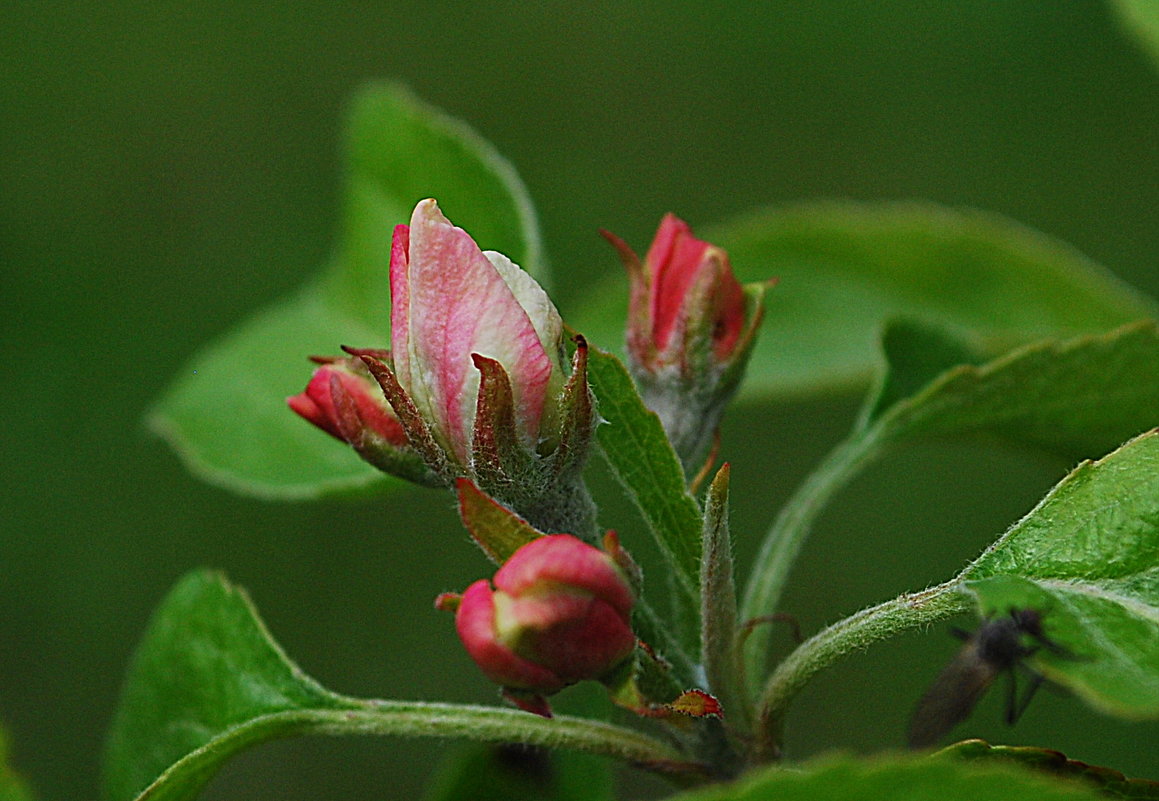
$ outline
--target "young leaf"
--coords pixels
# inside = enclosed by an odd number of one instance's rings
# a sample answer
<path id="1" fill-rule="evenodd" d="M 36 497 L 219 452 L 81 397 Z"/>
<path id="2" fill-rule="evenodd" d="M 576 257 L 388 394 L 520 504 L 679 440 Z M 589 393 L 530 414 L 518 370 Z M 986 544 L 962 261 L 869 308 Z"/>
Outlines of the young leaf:
<path id="1" fill-rule="evenodd" d="M 150 798 L 191 799 L 227 757 L 251 744 L 295 732 L 303 726 L 301 714 L 314 710 L 350 710 L 358 707 L 321 687 L 291 662 L 269 636 L 245 594 L 217 574 L 205 571 L 186 575 L 156 611 L 131 665 L 108 744 L 105 762 L 104 792 L 109 801 L 131 799 L 155 783 L 159 786 Z"/>
<path id="2" fill-rule="evenodd" d="M 879 372 L 878 386 L 869 393 L 869 401 L 862 413 L 858 427 L 865 427 L 893 406 L 917 394 L 947 370 L 964 365 L 977 365 L 986 361 L 985 357 L 966 342 L 940 327 L 921 320 L 901 317 L 888 320 L 882 329 L 880 346 L 885 360 L 885 368 Z"/>
<path id="3" fill-rule="evenodd" d="M 692 769 L 671 747 L 638 732 L 591 720 L 562 716 L 548 720 L 514 710 L 450 704 L 355 699 L 338 695 L 321 687 L 292 663 L 272 640 L 244 593 L 213 572 L 199 571 L 184 577 L 158 609 L 131 665 L 105 754 L 104 797 L 109 801 L 187 801 L 194 798 L 227 759 L 245 748 L 270 740 L 309 733 L 340 735 L 363 734 L 420 737 L 453 737 L 493 743 L 515 743 L 581 750 L 673 770 Z"/>
<path id="4" fill-rule="evenodd" d="M 1062 343 L 1050 341 L 1027 346 L 982 365 L 963 364 L 943 372 L 912 395 L 900 399 L 901 389 L 915 387 L 957 350 L 968 359 L 968 349 L 950 344 L 946 334 L 931 334 L 930 327 L 904 322 L 892 323 L 885 336 L 890 373 L 851 437 L 816 470 L 781 512 L 765 539 L 750 578 L 741 612 L 744 620 L 774 611 L 789 570 L 817 513 L 841 486 L 891 446 L 920 436 L 971 433 L 986 433 L 1074 457 L 1098 456 L 1159 421 L 1159 324 L 1147 320 L 1097 336 L 1084 336 Z M 750 673 L 757 674 L 767 634 L 758 629 L 750 639 Z M 908 356 L 928 349 L 938 355 L 922 363 Z"/>
<path id="5" fill-rule="evenodd" d="M 625 367 L 611 354 L 592 348 L 589 357 L 589 377 L 603 423 L 596 428 L 597 438 L 609 465 L 640 511 L 660 549 L 670 564 L 679 589 L 686 599 L 696 599 L 699 585 L 701 522 L 697 501 L 688 493 L 682 466 L 668 441 L 658 417 L 644 406 Z"/>
<path id="6" fill-rule="evenodd" d="M 1019 765 L 1051 775 L 1080 780 L 1112 797 L 1139 799 L 1159 799 L 1159 782 L 1142 779 L 1129 779 L 1116 770 L 1069 759 L 1058 751 L 1036 747 L 992 745 L 979 739 L 970 739 L 947 747 L 936 753 L 935 758 L 950 758 L 977 761 L 1001 761 Z"/>
<path id="7" fill-rule="evenodd" d="M 1159 323 L 1144 320 L 1100 335 L 1084 336 L 1063 342 L 1049 341 L 1023 347 L 984 365 L 964 364 L 946 371 L 915 393 L 894 403 L 876 419 L 885 440 L 896 441 L 929 435 L 984 432 L 1073 457 L 1092 457 L 1106 452 L 1132 436 L 1159 423 Z M 886 341 L 892 343 L 890 373 L 903 374 L 907 366 L 893 358 L 903 339 L 910 348 L 919 348 L 930 338 L 921 328 L 891 326 Z"/>
<path id="8" fill-rule="evenodd" d="M 1159 717 L 1159 433 L 1153 431 L 1139 437 L 1099 461 L 1083 463 L 1051 491 L 1041 503 L 982 554 L 960 577 L 977 596 L 984 613 L 1004 613 L 1011 608 L 1030 608 L 1043 612 L 1046 635 L 1069 653 L 1039 652 L 1034 658 L 1035 668 L 1104 712 L 1130 718 Z"/>
<path id="9" fill-rule="evenodd" d="M 760 708 L 769 749 L 779 745 L 785 712 L 793 698 L 813 675 L 846 655 L 891 636 L 940 621 L 968 610 L 972 596 L 985 614 L 1005 614 L 1012 608 L 1031 608 L 1041 613 L 1046 636 L 1059 646 L 1058 653 L 1043 647 L 1033 658 L 1034 668 L 1103 711 L 1132 719 L 1159 716 L 1159 432 L 1152 431 L 1138 437 L 1097 462 L 1082 463 L 1037 506 L 956 577 L 940 585 L 873 606 L 829 626 L 806 641 L 776 668 L 762 692 Z"/>
<path id="10" fill-rule="evenodd" d="M 710 690 L 723 707 L 730 727 L 740 731 L 747 731 L 749 710 L 745 700 L 738 649 L 738 627 L 736 593 L 733 575 L 733 560 L 728 518 L 729 465 L 724 464 L 709 488 L 705 503 L 704 530 L 700 576 L 701 614 L 701 659 Z"/>
<path id="11" fill-rule="evenodd" d="M 1019 345 L 1049 337 L 1067 337 L 1101 331 L 1143 318 L 1159 316 L 1159 306 L 1065 244 L 995 214 L 950 209 L 927 203 L 877 203 L 821 202 L 758 212 L 710 232 L 706 238 L 727 250 L 742 282 L 779 277 L 741 392 L 750 397 L 788 396 L 837 391 L 867 380 L 876 364 L 876 336 L 884 320 L 900 316 L 915 317 L 975 336 L 987 354 L 996 355 Z M 589 293 L 590 303 L 567 316 L 570 322 L 601 348 L 620 346 L 627 281 L 617 274 L 608 278 L 608 286 Z"/>
<path id="12" fill-rule="evenodd" d="M 808 764 L 802 769 L 788 770 L 778 765 L 753 773 L 730 785 L 722 785 L 677 796 L 673 801 L 879 801 L 883 799 L 898 799 L 902 801 L 1063 801 L 1095 801 L 1103 796 L 1079 783 L 1045 777 L 1005 764 L 971 764 L 955 760 L 942 760 L 886 754 L 869 760 L 849 756 L 831 757 Z"/>
<path id="13" fill-rule="evenodd" d="M 432 196 L 486 248 L 501 251 L 529 271 L 539 270 L 539 242 L 535 218 L 525 190 L 510 165 L 476 134 L 428 106 L 397 85 L 369 85 L 355 100 L 346 131 L 345 226 L 335 255 L 321 277 L 296 294 L 255 315 L 194 356 L 149 415 L 149 427 L 169 442 L 192 471 L 208 481 L 242 493 L 274 499 L 305 499 L 386 488 L 398 484 L 361 461 L 350 449 L 300 420 L 285 407 L 285 398 L 303 389 L 310 375 L 309 354 L 337 354 L 339 346 L 385 347 L 389 345 L 388 263 L 393 225 L 405 222 L 417 201 Z"/>

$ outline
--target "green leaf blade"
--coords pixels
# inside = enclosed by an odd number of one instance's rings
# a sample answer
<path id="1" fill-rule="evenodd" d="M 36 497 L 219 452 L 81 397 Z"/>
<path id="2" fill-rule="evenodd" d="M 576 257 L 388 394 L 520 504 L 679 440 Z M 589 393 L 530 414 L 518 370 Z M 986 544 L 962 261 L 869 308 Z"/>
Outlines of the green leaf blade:
<path id="1" fill-rule="evenodd" d="M 1159 799 L 1159 782 L 1142 779 L 1129 779 L 1116 769 L 1093 765 L 1070 759 L 1056 750 L 1025 746 L 992 745 L 980 739 L 970 739 L 948 746 L 937 753 L 935 758 L 950 758 L 977 761 L 1003 761 L 1050 773 L 1059 776 L 1071 777 L 1085 781 L 1112 797 L 1140 799 Z"/>
<path id="2" fill-rule="evenodd" d="M 946 371 L 911 396 L 895 403 L 878 418 L 888 440 L 895 441 L 923 436 L 981 432 L 996 434 L 1008 440 L 1056 452 L 1072 458 L 1099 456 L 1159 422 L 1159 324 L 1145 320 L 1100 335 L 1083 336 L 1064 342 L 1048 341 L 1026 346 L 980 366 L 967 364 Z"/>
<path id="3" fill-rule="evenodd" d="M 337 354 L 341 345 L 381 348 L 390 346 L 388 256 L 394 225 L 407 222 L 416 202 L 435 196 L 449 216 L 472 234 L 483 248 L 500 250 L 531 272 L 542 272 L 537 222 L 526 192 L 511 166 L 473 131 L 419 101 L 406 90 L 388 83 L 367 87 L 354 101 L 346 131 L 346 225 L 333 259 L 318 280 L 238 325 L 192 358 L 149 415 L 148 425 L 168 441 L 194 474 L 235 492 L 271 499 L 296 500 L 377 492 L 400 484 L 360 461 L 351 449 L 306 424 L 285 407 L 284 399 L 303 390 L 312 372 L 307 356 Z"/>
<path id="4" fill-rule="evenodd" d="M 1153 431 L 1140 436 L 1098 462 L 1081 464 L 1024 518 L 978 558 L 960 577 L 977 597 L 984 613 L 1003 614 L 1011 608 L 1033 608 L 1043 613 L 1047 635 L 1071 654 L 1037 653 L 1034 665 L 1052 680 L 1067 687 L 1096 708 L 1126 718 L 1159 718 L 1159 433 Z"/>
<path id="5" fill-rule="evenodd" d="M 130 669 L 105 753 L 103 793 L 107 801 L 191 801 L 229 758 L 255 743 L 305 734 L 452 737 L 490 743 L 514 743 L 577 750 L 654 766 L 692 769 L 671 746 L 633 730 L 585 718 L 561 716 L 549 720 L 517 710 L 452 704 L 346 698 L 326 690 L 296 667 L 273 641 L 244 593 L 211 571 L 197 571 L 180 581 L 156 612 Z"/>
<path id="6" fill-rule="evenodd" d="M 247 745 L 292 731 L 301 723 L 296 717 L 317 710 L 351 709 L 350 703 L 324 689 L 293 665 L 269 637 L 245 595 L 214 572 L 202 571 L 190 574 L 177 585 L 156 612 L 127 676 L 119 711 L 112 728 L 105 760 L 104 796 L 111 801 L 134 798 L 177 764 L 217 742 L 217 753 L 196 761 L 181 773 L 181 780 L 151 798 L 191 799 L 223 760 Z"/>
<path id="7" fill-rule="evenodd" d="M 668 441 L 658 417 L 644 406 L 625 367 L 617 358 L 593 347 L 590 352 L 588 368 L 592 388 L 598 402 L 598 412 L 604 421 L 596 428 L 596 435 L 607 461 L 641 513 L 662 552 L 669 561 L 679 585 L 689 600 L 698 598 L 700 560 L 701 518 L 697 503 L 687 490 L 682 466 Z"/>

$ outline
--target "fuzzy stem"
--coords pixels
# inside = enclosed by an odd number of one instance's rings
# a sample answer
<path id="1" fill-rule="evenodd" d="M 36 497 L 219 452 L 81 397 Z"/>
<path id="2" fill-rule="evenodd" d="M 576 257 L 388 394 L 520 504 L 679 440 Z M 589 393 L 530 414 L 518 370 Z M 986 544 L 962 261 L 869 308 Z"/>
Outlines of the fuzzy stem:
<path id="1" fill-rule="evenodd" d="M 312 710 L 292 713 L 301 718 L 302 729 L 316 733 L 340 735 L 361 734 L 409 737 L 452 737 L 484 742 L 513 743 L 577 750 L 621 759 L 642 768 L 694 780 L 704 774 L 704 766 L 693 762 L 662 741 L 632 729 L 586 718 L 563 716 L 546 719 L 521 711 L 483 706 L 386 700 L 347 699 L 352 708 L 341 710 Z"/>
<path id="2" fill-rule="evenodd" d="M 974 606 L 970 595 L 960 591 L 961 579 L 955 578 L 945 583 L 919 592 L 904 594 L 895 599 L 865 609 L 822 630 L 801 645 L 780 664 L 766 683 L 759 702 L 758 759 L 773 759 L 779 751 L 787 708 L 795 696 L 815 674 L 850 653 L 863 650 L 873 643 L 911 629 L 928 626 L 969 610 Z"/>

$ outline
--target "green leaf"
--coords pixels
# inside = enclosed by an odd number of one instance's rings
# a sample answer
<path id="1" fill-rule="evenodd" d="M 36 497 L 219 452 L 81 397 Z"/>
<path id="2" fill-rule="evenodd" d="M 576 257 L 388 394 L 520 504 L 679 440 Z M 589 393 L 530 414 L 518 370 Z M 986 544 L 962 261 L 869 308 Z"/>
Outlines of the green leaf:
<path id="1" fill-rule="evenodd" d="M 617 358 L 593 347 L 590 351 L 588 368 L 592 389 L 598 401 L 598 411 L 603 421 L 596 430 L 597 438 L 609 465 L 641 513 L 660 549 L 668 561 L 681 592 L 689 599 L 698 598 L 700 559 L 701 517 L 696 501 L 688 492 L 682 467 L 667 438 L 657 415 L 644 406 L 625 367 Z"/>
<path id="2" fill-rule="evenodd" d="M 1111 6 L 1118 11 L 1120 18 L 1128 30 L 1149 53 L 1159 66 L 1159 5 L 1152 0 L 1112 0 Z"/>
<path id="3" fill-rule="evenodd" d="M 1142 779 L 1129 779 L 1116 770 L 1069 759 L 1059 751 L 1035 747 L 992 745 L 978 739 L 971 739 L 954 744 L 936 753 L 935 758 L 951 758 L 975 761 L 984 760 L 994 760 L 1017 764 L 1052 775 L 1082 780 L 1107 795 L 1116 798 L 1141 799 L 1159 799 L 1159 782 Z"/>
<path id="4" fill-rule="evenodd" d="M 977 597 L 984 613 L 1002 613 L 1011 608 L 1031 608 L 1043 612 L 1046 635 L 1071 653 L 1058 655 L 1044 649 L 1034 656 L 1035 667 L 1054 682 L 1065 686 L 1101 711 L 1129 718 L 1159 718 L 1159 433 L 1153 431 L 1140 436 L 1099 461 L 1083 463 L 1054 488 L 1040 504 L 982 554 L 960 577 Z"/>
<path id="5" fill-rule="evenodd" d="M 302 390 L 310 377 L 309 354 L 337 354 L 340 345 L 383 348 L 389 345 L 388 255 L 394 225 L 406 222 L 417 201 L 434 196 L 449 217 L 472 234 L 482 247 L 501 251 L 533 273 L 540 269 L 540 249 L 536 223 L 527 194 L 510 165 L 469 128 L 429 107 L 398 86 L 375 83 L 356 96 L 347 126 L 344 229 L 332 260 L 320 278 L 292 296 L 254 315 L 192 358 L 148 417 L 150 428 L 168 441 L 192 471 L 210 482 L 241 493 L 274 499 L 302 499 L 379 490 L 398 484 L 359 460 L 350 448 L 305 423 L 285 407 L 285 398 Z"/>
<path id="6" fill-rule="evenodd" d="M 603 761 L 596 757 L 580 754 L 556 754 L 543 750 L 515 746 L 468 744 L 455 749 L 443 762 L 422 801 L 555 801 L 609 801 L 613 798 L 611 776 Z"/>
<path id="7" fill-rule="evenodd" d="M 111 801 L 133 798 L 152 785 L 148 798 L 192 799 L 227 757 L 252 744 L 292 733 L 303 724 L 298 714 L 314 710 L 344 710 L 358 707 L 326 690 L 301 672 L 271 639 L 245 594 L 216 573 L 206 571 L 191 573 L 178 584 L 155 613 L 130 668 L 109 741 L 105 764 L 105 797 Z"/>
<path id="8" fill-rule="evenodd" d="M 0 726 L 0 801 L 33 801 L 34 797 L 26 782 L 9 764 L 8 745 L 8 738 L 6 730 Z"/>
<path id="9" fill-rule="evenodd" d="M 1047 778 L 1004 764 L 971 764 L 955 760 L 942 760 L 888 754 L 868 760 L 847 756 L 831 757 L 808 764 L 802 769 L 789 770 L 778 766 L 756 772 L 731 785 L 722 785 L 677 796 L 674 801 L 854 801 L 997 801 L 1057 801 L 1102 798 L 1095 791 L 1077 783 Z"/>
<path id="10" fill-rule="evenodd" d="M 185 576 L 157 610 L 131 665 L 105 754 L 104 797 L 110 801 L 187 801 L 194 798 L 227 759 L 245 748 L 270 740 L 310 733 L 337 735 L 365 734 L 417 737 L 453 737 L 493 743 L 514 743 L 581 750 L 663 768 L 690 768 L 670 746 L 635 731 L 597 721 L 563 716 L 549 720 L 515 710 L 462 705 L 348 698 L 324 689 L 295 666 L 272 640 L 244 593 L 213 572 L 201 571 Z"/>
<path id="11" fill-rule="evenodd" d="M 1068 246 L 996 214 L 950 209 L 927 203 L 820 202 L 762 211 L 707 232 L 707 238 L 726 249 L 742 282 L 778 277 L 780 282 L 767 295 L 767 312 L 742 390 L 749 397 L 790 396 L 833 391 L 866 382 L 876 365 L 877 334 L 884 320 L 900 316 L 919 318 L 957 332 L 967 332 L 991 356 L 1035 340 L 1103 331 L 1142 318 L 1159 316 L 1159 306 Z M 617 274 L 604 286 L 588 293 L 589 305 L 568 316 L 569 322 L 602 348 L 620 346 L 628 282 Z"/>
<path id="12" fill-rule="evenodd" d="M 1026 346 L 984 365 L 964 364 L 944 372 L 919 391 L 893 404 L 876 422 L 885 431 L 881 439 L 894 441 L 922 436 L 981 431 L 1073 457 L 1090 457 L 1107 452 L 1128 438 L 1159 423 L 1159 323 L 1144 321 L 1095 336 L 1084 336 L 1064 342 L 1049 341 Z M 917 383 L 903 378 L 911 367 L 895 357 L 901 349 L 920 350 L 932 339 L 920 326 L 892 326 L 886 336 L 891 382 Z"/>

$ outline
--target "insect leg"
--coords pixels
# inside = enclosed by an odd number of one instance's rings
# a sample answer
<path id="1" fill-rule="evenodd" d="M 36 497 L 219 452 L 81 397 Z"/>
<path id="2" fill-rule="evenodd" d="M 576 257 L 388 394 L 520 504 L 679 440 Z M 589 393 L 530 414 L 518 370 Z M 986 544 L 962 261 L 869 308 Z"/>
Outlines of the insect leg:
<path id="1" fill-rule="evenodd" d="M 1025 711 L 1034 696 L 1045 680 L 1043 675 L 1035 672 L 1031 674 L 1021 700 L 1016 700 L 1015 685 L 1015 672 L 1010 670 L 1010 684 L 1011 690 L 1007 712 L 1007 723 L 1013 725 Z"/>

